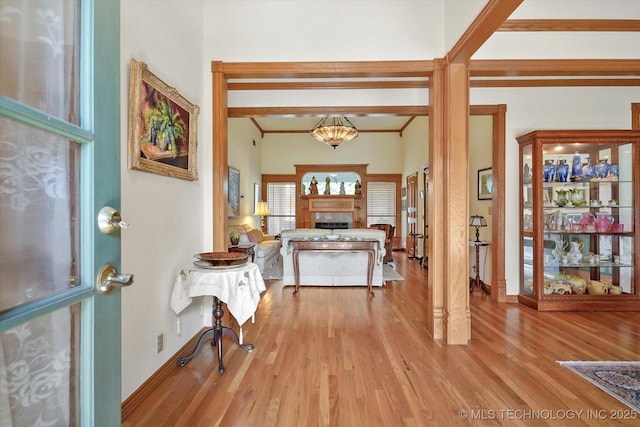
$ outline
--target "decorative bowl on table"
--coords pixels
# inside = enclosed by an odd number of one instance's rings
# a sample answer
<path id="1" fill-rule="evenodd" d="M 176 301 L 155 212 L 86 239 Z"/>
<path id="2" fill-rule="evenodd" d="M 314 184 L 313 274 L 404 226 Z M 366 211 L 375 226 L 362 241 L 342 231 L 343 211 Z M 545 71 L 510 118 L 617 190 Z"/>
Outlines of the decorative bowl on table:
<path id="1" fill-rule="evenodd" d="M 225 267 L 238 266 L 246 263 L 248 259 L 248 255 L 246 253 L 236 252 L 207 252 L 205 253 L 200 253 L 193 256 L 199 260 L 198 265 L 203 265 L 205 263 L 212 267 Z"/>
<path id="2" fill-rule="evenodd" d="M 340 236 L 339 234 L 327 234 L 329 235 L 325 235 L 325 238 L 329 240 L 337 240 L 341 237 Z"/>

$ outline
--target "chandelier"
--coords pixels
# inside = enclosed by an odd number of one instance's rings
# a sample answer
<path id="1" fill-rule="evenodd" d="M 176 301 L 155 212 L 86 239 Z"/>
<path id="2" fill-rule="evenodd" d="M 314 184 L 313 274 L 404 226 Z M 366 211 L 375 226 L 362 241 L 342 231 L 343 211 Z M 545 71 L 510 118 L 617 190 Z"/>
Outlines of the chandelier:
<path id="1" fill-rule="evenodd" d="M 358 131 L 352 123 L 345 117 L 334 117 L 324 116 L 311 131 L 310 134 L 316 139 L 321 142 L 323 142 L 335 149 L 343 143 L 352 139 L 358 136 Z"/>

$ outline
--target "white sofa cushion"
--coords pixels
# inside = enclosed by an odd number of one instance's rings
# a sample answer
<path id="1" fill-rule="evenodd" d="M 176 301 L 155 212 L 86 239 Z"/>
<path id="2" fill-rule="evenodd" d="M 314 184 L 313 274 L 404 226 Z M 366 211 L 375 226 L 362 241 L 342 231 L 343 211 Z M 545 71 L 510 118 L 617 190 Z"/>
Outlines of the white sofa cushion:
<path id="1" fill-rule="evenodd" d="M 232 225 L 228 229 L 229 233 L 235 229 L 240 233 L 240 238 L 239 243 L 244 244 L 255 243 L 254 253 L 255 251 L 255 262 L 258 266 L 262 274 L 268 274 L 267 269 L 273 269 L 280 259 L 280 241 L 275 239 L 274 235 L 265 234 L 259 229 L 254 229 L 248 224 Z"/>

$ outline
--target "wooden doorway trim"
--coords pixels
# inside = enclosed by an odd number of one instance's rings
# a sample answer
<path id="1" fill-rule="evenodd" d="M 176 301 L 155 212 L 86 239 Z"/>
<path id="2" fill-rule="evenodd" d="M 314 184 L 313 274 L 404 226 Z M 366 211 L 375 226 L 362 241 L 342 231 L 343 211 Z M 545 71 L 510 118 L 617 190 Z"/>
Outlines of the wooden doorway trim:
<path id="1" fill-rule="evenodd" d="M 492 199 L 491 215 L 492 227 L 492 275 L 491 298 L 500 302 L 507 302 L 505 268 L 505 239 L 504 235 L 505 225 L 505 187 L 506 125 L 506 115 L 507 107 L 505 103 L 496 105 L 479 105 L 470 107 L 470 115 L 491 115 L 493 123 L 492 138 L 492 162 L 494 186 L 494 191 Z"/>

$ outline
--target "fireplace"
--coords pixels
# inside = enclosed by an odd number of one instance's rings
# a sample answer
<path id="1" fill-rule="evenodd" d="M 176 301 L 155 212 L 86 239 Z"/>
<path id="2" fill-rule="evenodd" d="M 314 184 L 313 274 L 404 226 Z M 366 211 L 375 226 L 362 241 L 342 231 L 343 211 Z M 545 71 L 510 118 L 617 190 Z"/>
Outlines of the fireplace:
<path id="1" fill-rule="evenodd" d="M 317 212 L 312 214 L 312 228 L 325 229 L 346 229 L 351 228 L 352 220 L 352 214 L 343 212 Z"/>
<path id="2" fill-rule="evenodd" d="M 319 229 L 346 229 L 350 228 L 348 222 L 315 222 L 314 227 L 314 228 Z"/>

